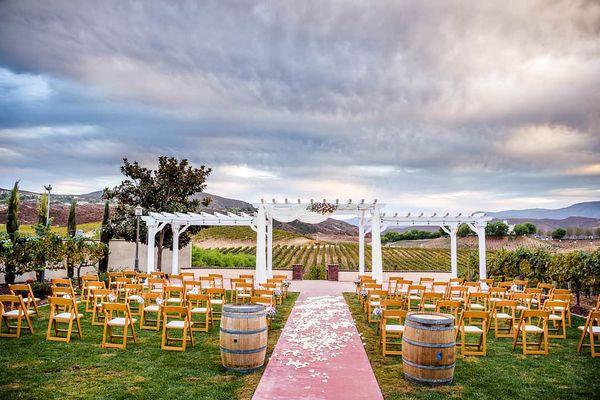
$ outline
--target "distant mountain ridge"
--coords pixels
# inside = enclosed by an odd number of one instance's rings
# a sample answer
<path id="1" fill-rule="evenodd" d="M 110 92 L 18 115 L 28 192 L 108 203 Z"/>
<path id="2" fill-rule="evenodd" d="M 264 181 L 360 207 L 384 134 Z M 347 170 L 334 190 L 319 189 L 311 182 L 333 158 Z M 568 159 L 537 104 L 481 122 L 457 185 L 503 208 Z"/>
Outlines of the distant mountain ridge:
<path id="1" fill-rule="evenodd" d="M 551 209 L 537 208 L 517 210 L 510 210 L 495 212 L 486 212 L 486 215 L 499 219 L 516 218 L 539 219 L 550 219 L 559 220 L 571 217 L 580 217 L 600 219 L 600 201 L 592 201 L 588 202 L 577 203 L 570 206 L 556 209 Z"/>

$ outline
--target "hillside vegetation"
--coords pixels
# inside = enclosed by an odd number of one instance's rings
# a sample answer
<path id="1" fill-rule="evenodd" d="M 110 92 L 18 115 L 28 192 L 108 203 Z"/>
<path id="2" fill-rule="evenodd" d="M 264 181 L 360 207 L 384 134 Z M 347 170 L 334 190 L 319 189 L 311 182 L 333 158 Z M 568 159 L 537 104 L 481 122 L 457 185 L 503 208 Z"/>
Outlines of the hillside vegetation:
<path id="1" fill-rule="evenodd" d="M 210 240 L 217 239 L 236 241 L 249 241 L 256 242 L 256 232 L 247 226 L 215 226 L 201 230 L 195 237 L 196 240 Z M 273 240 L 276 241 L 284 240 L 302 237 L 302 235 L 296 233 L 275 229 L 273 230 Z"/>
<path id="2" fill-rule="evenodd" d="M 77 224 L 77 229 L 82 231 L 86 234 L 88 234 L 94 238 L 99 238 L 99 234 L 101 225 L 101 222 L 88 222 L 90 223 Z M 19 229 L 20 233 L 33 235 L 35 234 L 34 225 L 20 225 Z M 62 236 L 67 236 L 67 226 L 52 226 L 51 230 L 56 233 Z M 6 224 L 0 224 L 0 232 L 6 232 Z"/>
<path id="3" fill-rule="evenodd" d="M 302 264 L 307 268 L 315 265 L 324 266 L 329 263 L 339 264 L 342 271 L 358 271 L 358 257 L 359 251 L 358 244 L 352 243 L 337 243 L 335 244 L 282 245 L 275 245 L 273 249 L 273 266 L 277 269 L 291 269 L 293 264 Z M 450 249 L 401 248 L 383 247 L 383 270 L 400 270 L 450 271 Z M 255 255 L 256 250 L 255 246 L 239 246 L 241 247 L 211 249 L 213 256 L 217 253 L 224 255 Z M 459 249 L 458 256 L 459 269 L 466 269 L 469 251 Z M 371 246 L 365 246 L 365 266 L 368 271 L 371 267 Z M 193 259 L 193 265 L 198 267 L 213 266 L 208 263 L 204 264 L 194 262 L 202 259 L 198 257 Z M 249 263 L 245 267 L 254 267 L 254 258 L 245 260 Z M 233 267 L 233 265 L 223 265 L 227 267 Z M 200 249 L 195 248 L 195 254 Z"/>

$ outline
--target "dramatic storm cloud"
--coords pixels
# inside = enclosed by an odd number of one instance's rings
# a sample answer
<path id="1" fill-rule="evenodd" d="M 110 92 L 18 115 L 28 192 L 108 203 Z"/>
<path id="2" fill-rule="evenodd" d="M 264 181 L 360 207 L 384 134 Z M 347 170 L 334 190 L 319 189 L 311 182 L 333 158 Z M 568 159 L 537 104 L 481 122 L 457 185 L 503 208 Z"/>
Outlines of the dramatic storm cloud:
<path id="1" fill-rule="evenodd" d="M 0 3 L 0 186 L 6 187 L 19 178 L 26 189 L 39 190 L 44 183 L 52 183 L 59 192 L 86 192 L 118 183 L 120 159 L 125 157 L 151 165 L 159 154 L 181 156 L 214 169 L 208 185 L 211 192 L 253 201 L 261 197 L 380 198 L 399 210 L 467 210 L 560 205 L 600 198 L 600 3 L 593 1 L 353 2 L 347 1 L 253 2 L 4 1 Z"/>

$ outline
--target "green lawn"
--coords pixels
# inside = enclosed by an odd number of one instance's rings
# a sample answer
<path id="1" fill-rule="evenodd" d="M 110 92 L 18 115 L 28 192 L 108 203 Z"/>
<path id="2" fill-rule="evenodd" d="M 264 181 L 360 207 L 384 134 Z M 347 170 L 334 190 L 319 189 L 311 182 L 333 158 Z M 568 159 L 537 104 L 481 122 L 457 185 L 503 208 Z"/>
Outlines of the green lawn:
<path id="1" fill-rule="evenodd" d="M 583 324 L 583 319 L 574 317 L 573 328 L 568 329 L 568 339 L 551 339 L 550 356 L 523 356 L 520 350 L 513 352 L 511 339 L 498 339 L 488 336 L 488 355 L 484 357 L 458 357 L 455 370 L 454 381 L 452 385 L 436 388 L 416 387 L 405 381 L 403 377 L 401 356 L 382 357 L 374 324 L 369 325 L 355 294 L 346 292 L 344 295 L 355 320 L 357 328 L 362 335 L 367 353 L 382 391 L 386 399 L 439 399 L 448 398 L 471 399 L 586 399 L 600 398 L 600 358 L 592 359 L 588 353 L 580 355 L 576 352 L 579 333 L 575 326 Z"/>
<path id="2" fill-rule="evenodd" d="M 178 399 L 250 399 L 260 379 L 262 371 L 247 375 L 224 371 L 221 365 L 219 347 L 219 326 L 211 328 L 209 333 L 195 333 L 196 345 L 187 349 L 185 353 L 161 351 L 160 346 L 160 332 L 137 330 L 139 343 L 128 342 L 126 350 L 101 349 L 102 327 L 91 326 L 89 313 L 83 320 L 83 342 L 73 338 L 70 344 L 45 341 L 48 307 L 42 307 L 42 318 L 34 320 L 34 335 L 25 332 L 19 340 L 0 338 L 0 399 Z M 291 294 L 278 309 L 278 315 L 273 322 L 269 337 L 267 359 L 271 353 L 298 294 Z"/>

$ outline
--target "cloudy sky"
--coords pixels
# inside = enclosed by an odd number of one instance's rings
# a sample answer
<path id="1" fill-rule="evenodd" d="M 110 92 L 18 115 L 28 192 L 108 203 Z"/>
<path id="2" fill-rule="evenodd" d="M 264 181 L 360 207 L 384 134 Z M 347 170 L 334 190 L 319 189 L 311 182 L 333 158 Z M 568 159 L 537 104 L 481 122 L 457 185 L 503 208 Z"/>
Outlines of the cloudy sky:
<path id="1" fill-rule="evenodd" d="M 0 2 L 0 187 L 7 187 L 20 178 L 24 189 L 38 191 L 49 182 L 61 193 L 83 193 L 119 183 L 119 166 L 123 157 L 152 166 L 158 155 L 171 155 L 214 168 L 207 191 L 254 202 L 262 198 L 378 198 L 394 210 L 466 211 L 534 207 L 556 207 L 600 198 L 600 4 L 596 1 L 376 1 L 178 2 L 168 1 L 4 1 Z"/>

